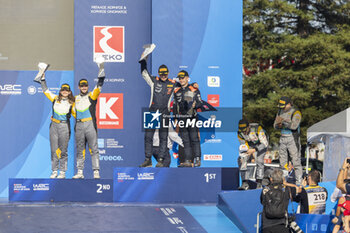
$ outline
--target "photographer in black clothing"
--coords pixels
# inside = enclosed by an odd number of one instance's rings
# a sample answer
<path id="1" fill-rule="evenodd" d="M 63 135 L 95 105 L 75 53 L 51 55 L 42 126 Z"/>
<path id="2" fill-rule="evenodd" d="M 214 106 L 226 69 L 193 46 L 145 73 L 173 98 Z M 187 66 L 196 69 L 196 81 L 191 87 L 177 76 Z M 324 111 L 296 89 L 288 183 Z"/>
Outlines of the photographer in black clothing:
<path id="1" fill-rule="evenodd" d="M 290 189 L 285 187 L 283 184 L 283 172 L 279 169 L 274 169 L 270 177 L 270 185 L 267 186 L 262 190 L 260 198 L 261 204 L 263 205 L 262 220 L 262 233 L 275 233 L 277 232 L 282 233 L 289 233 L 287 213 L 288 205 L 290 197 Z"/>

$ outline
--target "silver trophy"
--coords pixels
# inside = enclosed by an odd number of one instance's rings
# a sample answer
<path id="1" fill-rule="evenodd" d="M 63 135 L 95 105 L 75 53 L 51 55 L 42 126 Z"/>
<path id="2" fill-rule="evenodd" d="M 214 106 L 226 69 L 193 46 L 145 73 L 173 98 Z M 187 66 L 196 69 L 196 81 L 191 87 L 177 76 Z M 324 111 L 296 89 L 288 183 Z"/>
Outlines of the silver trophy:
<path id="1" fill-rule="evenodd" d="M 42 79 L 44 74 L 49 67 L 51 65 L 41 62 L 40 61 L 38 65 L 39 71 L 35 78 L 34 77 L 34 82 L 36 82 L 40 83 Z"/>
<path id="2" fill-rule="evenodd" d="M 99 57 L 95 59 L 95 63 L 96 63 L 99 69 L 98 76 L 98 78 L 103 77 L 105 77 L 104 62 L 105 61 L 103 57 L 101 57 L 103 56 Z"/>
<path id="3" fill-rule="evenodd" d="M 143 46 L 144 50 L 139 61 L 144 60 L 146 60 L 149 54 L 150 55 L 152 53 L 156 46 L 155 44 L 147 44 Z"/>

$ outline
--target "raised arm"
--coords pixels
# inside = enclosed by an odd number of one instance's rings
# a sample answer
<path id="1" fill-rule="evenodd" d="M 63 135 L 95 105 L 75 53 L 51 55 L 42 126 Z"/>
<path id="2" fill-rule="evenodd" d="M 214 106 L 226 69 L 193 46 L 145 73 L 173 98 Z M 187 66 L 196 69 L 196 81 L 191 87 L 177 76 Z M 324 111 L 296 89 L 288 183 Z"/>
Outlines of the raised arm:
<path id="1" fill-rule="evenodd" d="M 98 97 L 101 92 L 101 86 L 96 85 L 92 92 L 90 92 L 90 95 L 89 93 L 91 99 L 93 100 L 97 100 Z"/>
<path id="2" fill-rule="evenodd" d="M 53 94 L 48 88 L 46 82 L 45 78 L 44 80 L 45 75 L 44 77 L 43 75 L 43 81 L 42 79 L 41 82 L 40 81 L 43 92 L 48 99 L 52 102 L 57 98 L 57 95 Z"/>
<path id="3" fill-rule="evenodd" d="M 152 87 L 154 82 L 153 79 L 153 78 L 149 73 L 147 69 L 147 65 L 146 60 L 142 60 L 139 62 L 141 65 L 141 72 L 142 76 L 147 83 L 148 85 Z"/>
<path id="4" fill-rule="evenodd" d="M 346 184 L 344 180 L 345 178 L 346 180 L 348 170 L 350 165 L 348 162 L 347 164 L 347 159 L 350 159 L 350 157 L 346 157 L 344 161 L 342 167 L 339 171 L 336 183 L 336 187 L 340 189 L 343 193 L 347 193 Z"/>

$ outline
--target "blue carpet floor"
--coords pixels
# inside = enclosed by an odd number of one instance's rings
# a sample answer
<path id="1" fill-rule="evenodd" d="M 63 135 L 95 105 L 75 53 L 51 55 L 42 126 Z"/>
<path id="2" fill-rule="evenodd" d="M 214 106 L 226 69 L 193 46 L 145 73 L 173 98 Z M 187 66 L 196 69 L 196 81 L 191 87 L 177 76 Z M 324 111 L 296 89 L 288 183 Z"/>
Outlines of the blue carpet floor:
<path id="1" fill-rule="evenodd" d="M 0 233 L 13 233 L 22 232 L 45 233 L 56 233 L 60 232 L 71 233 L 97 233 L 130 232 L 154 233 L 173 232 L 206 232 L 211 233 L 240 232 L 236 226 L 214 205 L 203 206 L 193 205 L 146 205 L 106 203 L 94 203 L 90 204 L 82 203 L 7 203 L 0 200 Z"/>

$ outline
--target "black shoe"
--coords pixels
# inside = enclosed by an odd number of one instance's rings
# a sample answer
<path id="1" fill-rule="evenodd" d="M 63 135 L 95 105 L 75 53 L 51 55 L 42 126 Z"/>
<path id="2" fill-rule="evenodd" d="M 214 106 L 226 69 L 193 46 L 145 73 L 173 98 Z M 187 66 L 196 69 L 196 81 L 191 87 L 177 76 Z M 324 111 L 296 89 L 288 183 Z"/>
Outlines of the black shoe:
<path id="1" fill-rule="evenodd" d="M 138 167 L 152 167 L 152 162 L 150 158 L 146 158 L 145 161 Z"/>
<path id="2" fill-rule="evenodd" d="M 257 179 L 257 185 L 256 189 L 262 189 L 263 188 L 262 184 L 262 180 L 261 179 Z"/>
<path id="3" fill-rule="evenodd" d="M 243 181 L 242 184 L 238 189 L 239 190 L 248 190 L 249 188 L 249 184 L 245 181 Z"/>
<path id="4" fill-rule="evenodd" d="M 179 167 L 192 167 L 192 164 L 190 160 L 186 160 L 186 161 L 178 166 Z"/>
<path id="5" fill-rule="evenodd" d="M 163 158 L 159 158 L 158 160 L 158 164 L 157 162 L 156 167 L 165 167 L 163 163 L 164 159 Z"/>
<path id="6" fill-rule="evenodd" d="M 201 158 L 199 157 L 195 157 L 194 160 L 194 167 L 200 167 L 201 165 Z"/>

